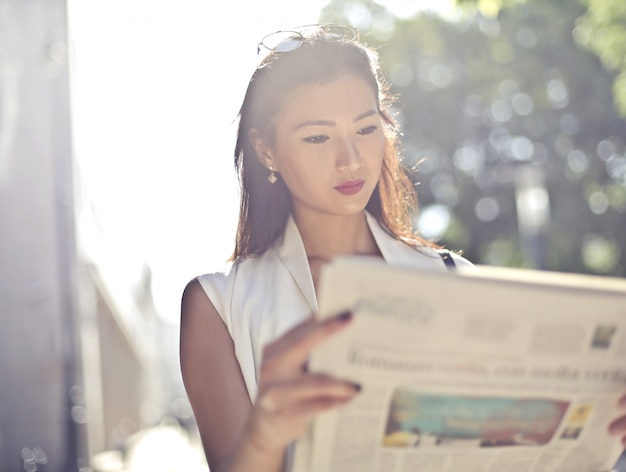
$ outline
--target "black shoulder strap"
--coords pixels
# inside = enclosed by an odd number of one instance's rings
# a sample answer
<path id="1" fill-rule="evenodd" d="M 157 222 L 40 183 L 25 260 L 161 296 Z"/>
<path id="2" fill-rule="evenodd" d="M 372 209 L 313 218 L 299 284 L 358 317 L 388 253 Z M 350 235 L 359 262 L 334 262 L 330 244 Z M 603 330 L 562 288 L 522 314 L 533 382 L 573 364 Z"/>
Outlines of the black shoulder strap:
<path id="1" fill-rule="evenodd" d="M 447 251 L 440 251 L 439 253 L 446 267 L 450 270 L 454 270 L 456 267 L 455 261 L 449 251 L 445 250 Z"/>

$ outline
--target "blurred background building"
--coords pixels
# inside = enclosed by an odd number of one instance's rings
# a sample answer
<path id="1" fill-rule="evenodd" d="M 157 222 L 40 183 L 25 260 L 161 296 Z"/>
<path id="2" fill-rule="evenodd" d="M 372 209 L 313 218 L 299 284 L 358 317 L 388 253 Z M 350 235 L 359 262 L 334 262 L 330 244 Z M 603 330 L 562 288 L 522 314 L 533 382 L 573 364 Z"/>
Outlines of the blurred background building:
<path id="1" fill-rule="evenodd" d="M 153 303 L 150 269 L 145 261 L 108 237 L 99 225 L 86 190 L 75 177 L 71 130 L 67 8 L 65 0 L 38 1 L 4 0 L 0 3 L 0 470 L 65 472 L 75 470 L 122 470 L 125 451 L 132 453 L 133 442 L 150 430 L 169 430 L 169 445 L 194 439 L 186 436 L 185 426 L 193 426 L 178 373 L 177 325 L 159 315 Z M 90 232 L 89 239 L 77 239 L 78 226 Z M 200 456 L 178 449 L 200 465 Z"/>

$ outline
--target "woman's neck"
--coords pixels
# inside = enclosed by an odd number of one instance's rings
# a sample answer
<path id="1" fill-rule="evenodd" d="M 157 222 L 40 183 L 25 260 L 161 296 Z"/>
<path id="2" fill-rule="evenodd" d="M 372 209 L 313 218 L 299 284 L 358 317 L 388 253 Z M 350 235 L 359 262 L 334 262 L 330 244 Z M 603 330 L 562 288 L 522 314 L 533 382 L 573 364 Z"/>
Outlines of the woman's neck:
<path id="1" fill-rule="evenodd" d="M 294 214 L 294 219 L 301 235 L 307 256 L 310 260 L 314 259 L 325 262 L 330 261 L 333 257 L 341 255 L 372 255 L 379 256 L 380 253 L 373 236 L 367 224 L 365 213 L 346 216 L 322 215 L 318 214 L 310 215 Z"/>

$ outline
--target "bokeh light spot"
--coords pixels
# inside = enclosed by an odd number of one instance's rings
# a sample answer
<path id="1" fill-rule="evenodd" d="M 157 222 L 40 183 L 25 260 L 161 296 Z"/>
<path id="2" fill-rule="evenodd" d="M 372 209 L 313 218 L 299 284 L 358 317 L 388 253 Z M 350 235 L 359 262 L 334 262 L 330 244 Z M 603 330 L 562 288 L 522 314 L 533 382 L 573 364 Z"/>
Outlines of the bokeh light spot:
<path id="1" fill-rule="evenodd" d="M 553 108 L 559 109 L 563 108 L 568 105 L 569 101 L 569 94 L 567 88 L 565 84 L 562 80 L 557 78 L 553 78 L 548 81 L 547 86 L 547 92 L 548 98 L 550 103 Z"/>
<path id="2" fill-rule="evenodd" d="M 569 168 L 572 172 L 578 173 L 582 173 L 586 171 L 589 164 L 589 160 L 585 154 L 580 150 L 574 150 L 568 155 L 567 160 L 567 164 Z"/>
<path id="3" fill-rule="evenodd" d="M 608 175 L 612 178 L 616 180 L 623 180 L 626 184 L 626 157 L 616 155 L 612 155 L 607 161 L 605 165 Z"/>
<path id="4" fill-rule="evenodd" d="M 375 16 L 372 20 L 372 32 L 377 39 L 381 41 L 388 41 L 392 37 L 395 26 L 395 19 L 393 15 L 389 12 L 385 12 Z"/>
<path id="5" fill-rule="evenodd" d="M 534 152 L 534 146 L 532 142 L 527 137 L 523 136 L 514 136 L 509 142 L 508 150 L 511 155 L 515 160 L 522 161 L 528 161 L 532 156 Z"/>
<path id="6" fill-rule="evenodd" d="M 371 24 L 372 18 L 371 12 L 367 7 L 360 3 L 350 2 L 344 9 L 344 13 L 348 20 L 350 24 L 358 29 L 368 29 Z"/>
<path id="7" fill-rule="evenodd" d="M 474 146 L 467 145 L 461 147 L 456 150 L 453 157 L 453 161 L 456 168 L 470 175 L 474 175 L 481 172 L 483 168 L 485 159 L 484 155 L 480 149 Z"/>
<path id="8" fill-rule="evenodd" d="M 537 43 L 537 36 L 532 29 L 525 27 L 521 27 L 517 32 L 516 36 L 516 40 L 519 45 L 528 49 L 532 49 Z"/>
<path id="9" fill-rule="evenodd" d="M 582 249 L 582 256 L 583 262 L 587 268 L 596 273 L 607 273 L 614 268 L 619 257 L 619 248 L 615 242 L 603 236 L 597 235 L 591 235 L 584 241 Z"/>
<path id="10" fill-rule="evenodd" d="M 491 197 L 482 197 L 476 204 L 474 208 L 474 213 L 478 219 L 484 222 L 490 222 L 494 220 L 499 216 L 500 212 L 500 206 L 497 200 Z"/>
<path id="11" fill-rule="evenodd" d="M 511 102 L 513 109 L 518 115 L 525 116 L 529 115 L 533 111 L 534 107 L 534 102 L 532 98 L 528 95 L 520 92 L 514 95 Z"/>
<path id="12" fill-rule="evenodd" d="M 455 73 L 450 65 L 442 63 L 436 62 L 429 60 L 420 60 L 417 69 L 417 75 L 420 87 L 426 90 L 433 90 L 446 88 L 451 85 L 455 77 Z"/>
<path id="13" fill-rule="evenodd" d="M 508 122 L 512 117 L 513 111 L 512 107 L 509 102 L 503 99 L 495 100 L 490 109 L 491 115 L 494 120 L 500 123 Z"/>
<path id="14" fill-rule="evenodd" d="M 609 201 L 607 197 L 604 193 L 600 191 L 596 191 L 589 196 L 588 200 L 589 206 L 592 212 L 597 215 L 604 214 L 607 210 L 609 206 Z"/>
<path id="15" fill-rule="evenodd" d="M 417 224 L 418 231 L 427 239 L 437 240 L 441 239 L 450 225 L 451 217 L 450 209 L 446 205 L 440 204 L 434 204 L 424 208 L 420 213 L 418 217 Z"/>
<path id="16" fill-rule="evenodd" d="M 612 141 L 608 140 L 603 140 L 598 143 L 597 148 L 597 152 L 600 158 L 606 161 L 610 158 L 616 153 L 616 149 L 615 145 Z"/>

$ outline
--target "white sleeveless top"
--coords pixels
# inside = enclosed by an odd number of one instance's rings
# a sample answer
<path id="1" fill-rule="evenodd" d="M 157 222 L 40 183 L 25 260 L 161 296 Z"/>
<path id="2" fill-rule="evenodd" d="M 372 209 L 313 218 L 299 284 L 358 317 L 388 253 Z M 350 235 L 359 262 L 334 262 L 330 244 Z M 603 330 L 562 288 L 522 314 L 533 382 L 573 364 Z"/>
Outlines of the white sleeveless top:
<path id="1" fill-rule="evenodd" d="M 251 401 L 255 400 L 257 392 L 257 373 L 260 365 L 263 347 L 318 310 L 314 286 L 302 240 L 294 220 L 290 216 L 282 237 L 261 256 L 248 258 L 231 266 L 227 273 L 215 273 L 202 275 L 197 278 L 212 303 L 224 322 L 234 342 L 235 351 Z M 385 261 L 390 265 L 410 267 L 419 269 L 443 271 L 447 270 L 437 250 L 425 247 L 418 250 L 392 237 L 381 227 L 373 216 L 366 212 L 367 222 Z M 451 254 L 457 266 L 471 266 L 470 262 L 460 256 Z"/>

